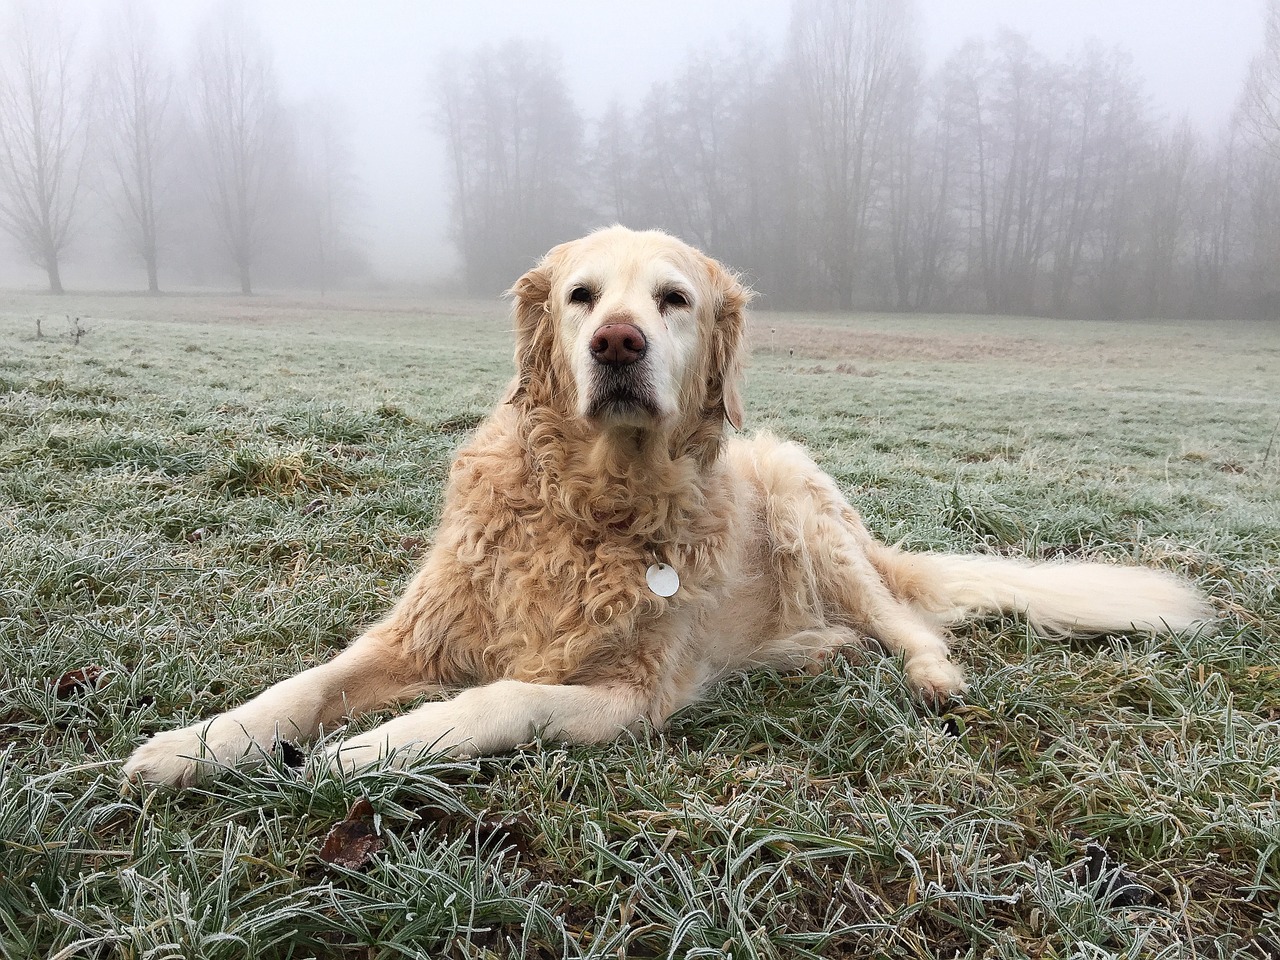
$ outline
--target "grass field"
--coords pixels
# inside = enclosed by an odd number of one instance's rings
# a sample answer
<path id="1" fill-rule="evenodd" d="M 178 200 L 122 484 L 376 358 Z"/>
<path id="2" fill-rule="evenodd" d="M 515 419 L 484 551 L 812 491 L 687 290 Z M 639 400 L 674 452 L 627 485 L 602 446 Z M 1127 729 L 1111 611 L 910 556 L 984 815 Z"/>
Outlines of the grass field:
<path id="1" fill-rule="evenodd" d="M 973 679 L 966 702 L 938 715 L 911 702 L 897 663 L 874 655 L 832 661 L 818 676 L 763 673 L 730 681 L 669 725 L 603 747 L 546 748 L 341 780 L 289 758 L 185 794 L 121 794 L 118 764 L 142 738 L 226 708 L 337 649 L 392 601 L 429 541 L 450 456 L 508 377 L 511 329 L 501 305 L 329 300 L 0 296 L 0 956 L 16 958 L 769 957 L 1277 957 L 1280 943 L 1280 327 L 1030 322 L 991 318 L 757 316 L 747 395 L 750 422 L 804 441 L 881 536 L 914 547 L 1144 562 L 1196 578 L 1223 614 L 1214 628 L 1169 639 L 1040 640 L 1014 620 L 964 628 L 955 644 Z M 363 796 L 367 856 L 332 865 L 319 856 L 327 834 Z"/>

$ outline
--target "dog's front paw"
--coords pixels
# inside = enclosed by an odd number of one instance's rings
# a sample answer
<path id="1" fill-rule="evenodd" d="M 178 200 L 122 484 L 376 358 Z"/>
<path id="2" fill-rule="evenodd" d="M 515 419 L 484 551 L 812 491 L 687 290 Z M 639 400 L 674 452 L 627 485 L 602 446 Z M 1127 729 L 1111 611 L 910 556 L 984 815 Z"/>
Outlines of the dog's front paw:
<path id="1" fill-rule="evenodd" d="M 184 789 L 209 779 L 219 765 L 236 764 L 255 749 L 257 743 L 245 731 L 243 726 L 220 717 L 178 729 L 159 733 L 137 748 L 125 763 L 122 771 L 125 782 Z"/>
<path id="2" fill-rule="evenodd" d="M 211 755 L 204 737 L 204 731 L 208 724 L 198 724 L 176 730 L 161 732 L 137 748 L 125 763 L 122 772 L 126 783 L 182 788 L 196 784 L 209 776 Z"/>
<path id="3" fill-rule="evenodd" d="M 908 679 L 914 693 L 924 702 L 938 704 L 944 703 L 965 692 L 968 688 L 963 671 L 949 660 L 936 657 L 918 657 L 906 662 L 905 667 Z"/>

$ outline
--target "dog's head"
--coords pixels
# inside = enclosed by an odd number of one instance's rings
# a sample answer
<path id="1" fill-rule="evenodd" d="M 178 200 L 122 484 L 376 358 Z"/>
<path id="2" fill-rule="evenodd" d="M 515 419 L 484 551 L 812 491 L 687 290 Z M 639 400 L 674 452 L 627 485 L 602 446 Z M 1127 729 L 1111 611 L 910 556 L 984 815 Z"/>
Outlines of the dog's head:
<path id="1" fill-rule="evenodd" d="M 718 437 L 725 419 L 738 428 L 742 424 L 741 378 L 744 311 L 751 295 L 730 271 L 690 246 L 658 231 L 635 232 L 616 225 L 554 248 L 510 289 L 515 302 L 517 379 L 511 402 L 550 409 L 604 431 L 620 428 L 660 431 L 676 438 L 706 439 L 712 431 Z"/>

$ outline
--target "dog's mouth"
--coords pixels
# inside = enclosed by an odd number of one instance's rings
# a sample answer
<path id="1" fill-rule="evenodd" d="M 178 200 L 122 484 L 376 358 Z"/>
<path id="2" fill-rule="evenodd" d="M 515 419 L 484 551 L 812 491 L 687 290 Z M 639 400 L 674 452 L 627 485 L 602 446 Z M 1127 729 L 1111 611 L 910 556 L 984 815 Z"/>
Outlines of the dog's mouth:
<path id="1" fill-rule="evenodd" d="M 587 419 L 606 421 L 622 421 L 630 424 L 659 418 L 660 411 L 652 390 L 643 377 L 631 368 L 620 369 L 601 367 L 595 373 L 586 408 Z"/>

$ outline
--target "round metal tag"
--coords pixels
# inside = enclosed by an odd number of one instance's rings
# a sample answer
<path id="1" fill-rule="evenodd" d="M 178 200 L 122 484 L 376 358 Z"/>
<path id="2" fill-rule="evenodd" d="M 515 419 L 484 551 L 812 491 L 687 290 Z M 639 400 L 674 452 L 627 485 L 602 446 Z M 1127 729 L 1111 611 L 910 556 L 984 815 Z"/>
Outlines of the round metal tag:
<path id="1" fill-rule="evenodd" d="M 657 595 L 665 598 L 673 595 L 678 591 L 680 584 L 679 576 L 674 567 L 661 563 L 649 565 L 646 572 L 646 578 L 649 588 Z"/>

